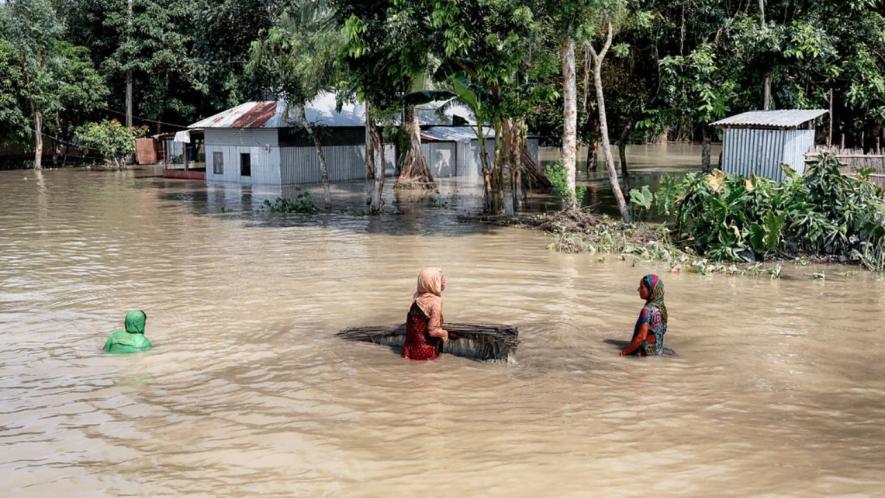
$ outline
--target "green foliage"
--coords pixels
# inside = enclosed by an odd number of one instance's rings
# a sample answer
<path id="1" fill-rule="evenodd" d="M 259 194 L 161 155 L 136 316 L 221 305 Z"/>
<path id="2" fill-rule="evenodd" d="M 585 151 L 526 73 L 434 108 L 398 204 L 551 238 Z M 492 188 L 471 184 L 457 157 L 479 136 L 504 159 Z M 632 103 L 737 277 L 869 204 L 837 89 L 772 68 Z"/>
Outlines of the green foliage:
<path id="1" fill-rule="evenodd" d="M 810 164 L 804 177 L 788 171 L 789 180 L 782 182 L 753 177 L 748 179 L 724 174 L 720 170 L 710 175 L 691 173 L 678 182 L 663 184 L 655 197 L 654 210 L 668 218 L 677 242 L 716 260 L 757 260 L 772 256 L 794 256 L 805 254 L 834 257 L 841 260 L 857 262 L 875 270 L 885 270 L 885 207 L 881 189 L 867 181 L 850 178 L 840 172 L 842 166 L 834 156 L 824 154 L 817 163 Z"/>
<path id="2" fill-rule="evenodd" d="M 297 195 L 294 199 L 277 198 L 273 201 L 265 200 L 262 207 L 266 210 L 273 213 L 301 213 L 310 214 L 318 212 L 319 210 L 313 201 L 309 192 L 305 192 Z"/>
<path id="3" fill-rule="evenodd" d="M 85 149 L 95 152 L 108 162 L 120 167 L 125 163 L 125 157 L 135 153 L 135 139 L 146 134 L 147 130 L 124 126 L 116 120 L 105 121 L 85 124 L 76 129 L 76 136 Z"/>
<path id="4" fill-rule="evenodd" d="M 568 186 L 568 176 L 565 168 L 563 162 L 560 160 L 553 163 L 546 165 L 544 170 L 546 176 L 551 183 L 553 192 L 557 199 L 561 201 L 564 206 L 575 204 L 579 205 L 586 195 L 587 187 L 583 185 L 576 186 L 574 196 L 576 197 L 572 203 L 572 194 Z"/>
<path id="5" fill-rule="evenodd" d="M 648 186 L 644 185 L 641 190 L 637 189 L 631 189 L 629 193 L 631 205 L 642 213 L 650 211 L 654 201 L 654 195 Z"/>
<path id="6" fill-rule="evenodd" d="M 43 126 L 42 132 L 60 132 L 69 126 L 67 121 L 82 121 L 83 115 L 99 106 L 107 93 L 104 83 L 92 66 L 87 49 L 73 44 L 65 39 L 67 28 L 48 0 L 24 0 L 0 5 L 0 105 L 0 120 L 17 129 L 11 136 L 21 138 L 32 135 L 39 115 Z"/>

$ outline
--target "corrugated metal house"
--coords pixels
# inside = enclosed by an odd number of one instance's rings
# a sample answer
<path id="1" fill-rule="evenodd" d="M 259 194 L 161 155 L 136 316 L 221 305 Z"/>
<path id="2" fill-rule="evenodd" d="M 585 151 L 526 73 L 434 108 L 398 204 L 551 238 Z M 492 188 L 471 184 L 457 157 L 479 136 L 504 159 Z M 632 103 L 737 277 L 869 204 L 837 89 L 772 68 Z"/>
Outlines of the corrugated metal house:
<path id="1" fill-rule="evenodd" d="M 724 172 L 747 177 L 753 175 L 770 178 L 779 181 L 784 177 L 780 164 L 786 164 L 799 173 L 803 173 L 805 168 L 805 154 L 813 149 L 815 142 L 814 120 L 827 112 L 826 110 L 776 110 L 747 112 L 716 121 L 710 125 L 723 128 L 722 162 L 721 167 Z"/>
<path id="2" fill-rule="evenodd" d="M 262 101 L 245 103 L 190 125 L 189 128 L 202 128 L 205 135 L 206 181 L 220 181 L 250 184 L 283 185 L 320 182 L 319 166 L 313 142 L 294 118 L 294 108 L 288 111 L 285 101 Z M 321 137 L 329 175 L 331 182 L 365 178 L 364 109 L 360 104 L 346 103 L 337 111 L 334 94 L 323 93 L 305 107 L 305 116 Z M 393 147 L 389 145 L 385 147 L 386 173 L 394 172 Z"/>
<path id="3" fill-rule="evenodd" d="M 286 103 L 281 100 L 245 103 L 192 124 L 188 128 L 203 129 L 207 180 L 251 184 L 276 185 L 320 183 L 319 166 L 313 142 L 294 118 L 293 108 L 286 117 Z M 481 169 L 478 139 L 468 124 L 476 124 L 475 117 L 466 106 L 444 102 L 432 102 L 415 107 L 422 133 L 422 150 L 435 177 L 467 176 L 479 178 Z M 336 95 L 329 93 L 322 93 L 305 107 L 305 115 L 321 139 L 331 182 L 365 178 L 365 108 L 360 103 L 345 103 L 340 110 L 336 110 Z M 385 144 L 385 171 L 388 176 L 395 173 L 395 152 L 393 144 Z M 490 158 L 494 159 L 494 130 L 485 128 Z M 538 140 L 530 136 L 528 146 L 533 157 L 538 161 Z"/>
<path id="4" fill-rule="evenodd" d="M 435 178 L 448 177 L 479 177 L 481 173 L 480 145 L 473 127 L 465 126 L 429 126 L 422 128 L 421 134 L 422 140 L 422 151 Z M 492 128 L 484 127 L 483 131 L 486 139 L 486 148 L 489 155 L 490 161 L 494 161 L 494 145 L 495 133 Z M 539 161 L 539 139 L 530 135 L 527 139 L 527 145 L 531 156 L 535 161 Z"/>

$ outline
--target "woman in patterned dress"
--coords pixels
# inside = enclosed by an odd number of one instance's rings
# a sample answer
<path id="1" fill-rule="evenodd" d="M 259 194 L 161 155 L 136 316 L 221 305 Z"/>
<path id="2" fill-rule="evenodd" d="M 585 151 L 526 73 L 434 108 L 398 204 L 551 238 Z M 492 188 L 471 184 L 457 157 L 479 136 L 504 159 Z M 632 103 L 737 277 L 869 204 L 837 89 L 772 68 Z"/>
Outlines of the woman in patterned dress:
<path id="1" fill-rule="evenodd" d="M 646 301 L 635 325 L 631 343 L 619 354 L 623 356 L 632 355 L 644 356 L 664 354 L 664 336 L 667 330 L 668 313 L 664 300 L 664 284 L 657 275 L 649 274 L 642 278 L 638 290 L 640 297 Z"/>
<path id="2" fill-rule="evenodd" d="M 417 289 L 413 296 L 411 306 L 407 315 L 407 331 L 406 338 L 402 351 L 402 357 L 414 360 L 433 360 L 438 357 L 444 343 L 448 340 L 448 332 L 442 328 L 443 324 L 442 301 L 441 294 L 445 287 L 445 279 L 441 271 L 436 268 L 423 268 L 419 273 L 417 281 Z"/>

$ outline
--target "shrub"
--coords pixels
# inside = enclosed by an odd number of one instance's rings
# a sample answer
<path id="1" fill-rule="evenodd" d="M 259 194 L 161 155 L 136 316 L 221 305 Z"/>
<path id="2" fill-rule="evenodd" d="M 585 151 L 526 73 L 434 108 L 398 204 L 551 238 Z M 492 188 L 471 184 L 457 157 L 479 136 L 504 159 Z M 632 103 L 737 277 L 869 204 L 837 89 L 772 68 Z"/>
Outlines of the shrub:
<path id="1" fill-rule="evenodd" d="M 134 140 L 147 132 L 143 129 L 124 126 L 116 120 L 106 120 L 104 121 L 84 124 L 76 130 L 76 135 L 85 149 L 95 152 L 109 164 L 113 164 L 121 169 L 125 162 L 125 158 L 135 152 Z"/>
<path id="2" fill-rule="evenodd" d="M 263 204 L 263 208 L 270 212 L 279 213 L 317 213 L 318 209 L 308 192 L 300 193 L 292 200 L 279 197 L 273 201 L 265 200 Z"/>
<path id="3" fill-rule="evenodd" d="M 548 164 L 545 168 L 545 174 L 551 183 L 554 195 L 561 201 L 563 205 L 571 204 L 573 200 L 579 206 L 585 197 L 587 190 L 587 186 L 576 186 L 574 195 L 574 199 L 572 199 L 572 194 L 568 186 L 567 173 L 562 160 L 559 160 L 554 163 Z"/>
<path id="4" fill-rule="evenodd" d="M 872 269 L 885 270 L 885 203 L 882 199 L 882 190 L 868 181 L 847 177 L 840 172 L 841 165 L 835 156 L 826 154 L 810 165 L 803 177 L 785 167 L 788 178 L 781 183 L 758 177 L 743 178 L 717 171 L 709 175 L 693 172 L 679 181 L 669 180 L 662 183 L 649 209 L 666 218 L 671 226 L 674 238 L 679 244 L 717 260 L 757 260 L 772 256 L 794 256 L 805 254 L 834 257 L 840 260 L 860 263 Z"/>

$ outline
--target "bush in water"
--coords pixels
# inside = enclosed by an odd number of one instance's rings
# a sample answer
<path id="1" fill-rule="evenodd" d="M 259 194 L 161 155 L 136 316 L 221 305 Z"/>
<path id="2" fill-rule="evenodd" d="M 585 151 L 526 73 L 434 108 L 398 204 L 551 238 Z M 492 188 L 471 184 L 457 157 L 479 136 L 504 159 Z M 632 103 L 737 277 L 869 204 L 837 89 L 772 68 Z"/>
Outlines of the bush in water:
<path id="1" fill-rule="evenodd" d="M 559 160 L 554 163 L 548 164 L 545 168 L 545 173 L 552 186 L 553 193 L 565 206 L 572 195 L 568 187 L 567 174 L 562 160 Z M 576 186 L 575 193 L 576 204 L 580 206 L 586 194 L 587 186 Z"/>
<path id="2" fill-rule="evenodd" d="M 273 202 L 265 200 L 262 206 L 270 212 L 279 213 L 317 213 L 318 209 L 308 192 L 300 193 L 292 200 L 277 197 Z"/>

